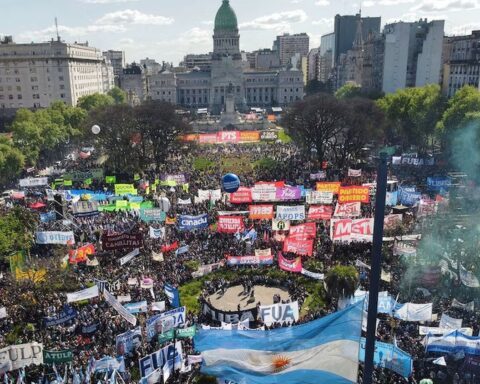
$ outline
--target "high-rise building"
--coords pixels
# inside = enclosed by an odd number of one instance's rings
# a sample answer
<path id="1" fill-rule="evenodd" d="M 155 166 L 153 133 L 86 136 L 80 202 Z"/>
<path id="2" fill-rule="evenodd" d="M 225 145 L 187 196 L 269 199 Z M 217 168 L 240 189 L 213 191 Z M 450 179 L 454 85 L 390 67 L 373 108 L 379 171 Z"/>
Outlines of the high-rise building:
<path id="1" fill-rule="evenodd" d="M 337 63 L 338 59 L 341 54 L 346 54 L 348 50 L 352 49 L 355 40 L 357 29 L 357 20 L 360 14 L 354 15 L 343 15 L 343 16 L 336 14 L 334 22 L 334 33 L 335 45 L 333 51 L 334 65 Z M 362 24 L 362 39 L 365 41 L 370 33 L 380 33 L 381 17 L 361 17 Z"/>
<path id="2" fill-rule="evenodd" d="M 295 54 L 300 54 L 300 56 L 308 56 L 309 50 L 309 36 L 305 33 L 289 35 L 288 33 L 277 37 L 273 45 L 273 50 L 277 51 L 279 55 L 280 59 L 280 63 L 282 66 L 286 66 L 291 63 L 291 58 L 295 56 Z"/>
<path id="3" fill-rule="evenodd" d="M 480 30 L 474 31 L 469 35 L 463 36 L 447 37 L 444 41 L 444 55 L 443 74 L 442 91 L 447 97 L 451 97 L 461 88 L 466 85 L 470 85 L 475 87 L 480 90 Z"/>
<path id="4" fill-rule="evenodd" d="M 442 61 L 442 51 L 444 31 L 444 20 L 430 22 L 421 19 L 420 21 L 410 23 L 400 22 L 386 25 L 384 29 L 385 46 L 384 57 L 383 82 L 382 90 L 386 93 L 391 93 L 397 90 L 409 87 L 422 86 L 429 84 L 439 84 L 440 80 Z"/>
<path id="5" fill-rule="evenodd" d="M 125 69 L 125 51 L 109 50 L 103 52 L 103 56 L 109 60 L 110 61 L 113 68 L 114 75 L 116 79 L 122 74 L 123 70 L 124 67 Z"/>
<path id="6" fill-rule="evenodd" d="M 313 80 L 318 80 L 319 60 L 319 54 L 320 50 L 319 48 L 315 48 L 315 49 L 310 50 L 307 60 L 307 82 Z"/>
<path id="7" fill-rule="evenodd" d="M 334 32 L 326 35 L 321 36 L 321 42 L 319 54 L 318 67 L 318 78 L 320 82 L 326 83 L 331 77 L 334 64 L 335 37 Z"/>
<path id="8" fill-rule="evenodd" d="M 106 68 L 111 65 L 104 58 L 100 50 L 82 43 L 68 44 L 58 39 L 43 43 L 16 44 L 10 36 L 0 41 L 0 108 L 7 109 L 48 107 L 53 101 L 60 100 L 69 105 L 76 105 L 80 97 L 96 93 L 105 93 L 113 86 L 112 69 Z"/>

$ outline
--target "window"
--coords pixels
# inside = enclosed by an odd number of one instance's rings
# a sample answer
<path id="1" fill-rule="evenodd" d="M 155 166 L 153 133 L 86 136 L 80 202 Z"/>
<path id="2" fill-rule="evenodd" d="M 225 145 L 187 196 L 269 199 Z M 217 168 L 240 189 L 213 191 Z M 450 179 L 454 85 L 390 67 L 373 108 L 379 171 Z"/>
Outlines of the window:
<path id="1" fill-rule="evenodd" d="M 9 100 L 13 100 L 13 95 L 8 95 Z"/>
<path id="2" fill-rule="evenodd" d="M 31 89 L 32 87 L 32 91 L 34 91 L 38 90 L 38 86 L 32 86 Z"/>
<path id="3" fill-rule="evenodd" d="M 61 93 L 60 96 L 61 98 L 65 98 L 65 94 L 63 93 Z"/>
<path id="4" fill-rule="evenodd" d="M 16 88 L 17 92 L 21 92 L 21 86 L 16 86 Z"/>
<path id="5" fill-rule="evenodd" d="M 58 87 L 62 90 L 66 89 L 65 88 L 65 85 L 62 84 Z"/>
<path id="6" fill-rule="evenodd" d="M 40 97 L 40 95 L 38 94 L 33 94 L 33 99 L 39 99 Z"/>
<path id="7" fill-rule="evenodd" d="M 63 76 L 59 76 L 59 81 L 64 81 L 64 77 Z"/>
<path id="8" fill-rule="evenodd" d="M 22 99 L 22 95 L 20 94 L 18 94 L 17 97 L 18 100 L 21 100 Z"/>
<path id="9" fill-rule="evenodd" d="M 31 77 L 31 82 L 37 82 L 38 80 L 38 78 L 36 77 Z"/>

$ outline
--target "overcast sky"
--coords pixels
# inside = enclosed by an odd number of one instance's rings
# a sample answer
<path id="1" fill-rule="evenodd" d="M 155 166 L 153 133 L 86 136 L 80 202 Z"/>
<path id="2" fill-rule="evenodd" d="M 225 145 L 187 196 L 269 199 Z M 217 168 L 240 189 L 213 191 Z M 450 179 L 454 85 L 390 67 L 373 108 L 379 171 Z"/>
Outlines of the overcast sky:
<path id="1" fill-rule="evenodd" d="M 147 57 L 162 61 L 173 61 L 175 65 L 188 53 L 204 53 L 212 50 L 213 20 L 222 0 L 0 0 L 0 35 L 14 35 L 14 42 L 42 42 L 55 36 L 54 17 L 57 16 L 61 38 L 68 42 L 85 41 L 103 50 L 112 49 L 125 50 L 128 62 Z M 250 51 L 261 48 L 270 48 L 277 34 L 306 32 L 311 36 L 310 47 L 317 47 L 323 34 L 333 32 L 333 19 L 335 14 L 355 14 L 360 6 L 359 0 L 229 0 L 235 10 L 239 21 L 242 50 Z M 472 29 L 480 29 L 480 0 L 363 0 L 362 11 L 363 16 L 382 16 L 382 24 L 398 20 L 411 21 L 421 18 L 446 20 L 446 34 L 469 34 Z"/>

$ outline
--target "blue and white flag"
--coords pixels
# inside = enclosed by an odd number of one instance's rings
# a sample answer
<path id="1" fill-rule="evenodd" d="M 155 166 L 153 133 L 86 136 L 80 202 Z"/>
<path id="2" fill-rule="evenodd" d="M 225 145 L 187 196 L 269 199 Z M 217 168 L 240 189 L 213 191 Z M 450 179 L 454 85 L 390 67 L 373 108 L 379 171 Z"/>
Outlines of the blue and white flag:
<path id="1" fill-rule="evenodd" d="M 176 256 L 187 253 L 189 250 L 189 245 L 184 245 L 186 246 L 183 246 L 179 248 L 175 251 L 175 254 Z"/>
<path id="2" fill-rule="evenodd" d="M 175 288 L 169 284 L 165 284 L 164 289 L 164 291 L 172 307 L 176 308 L 180 307 L 180 298 L 179 293 L 177 288 Z"/>
<path id="3" fill-rule="evenodd" d="M 248 241 L 249 239 L 252 243 L 253 242 L 257 239 L 257 232 L 253 228 L 248 231 L 249 232 L 244 233 L 243 237 L 242 238 L 243 241 Z"/>
<path id="4" fill-rule="evenodd" d="M 199 330 L 194 339 L 196 350 L 200 351 L 204 362 L 202 368 L 203 373 L 238 382 L 244 380 L 250 384 L 279 383 L 296 383 L 309 384 L 328 383 L 343 384 L 357 382 L 363 301 L 341 311 L 308 323 L 288 328 L 281 328 L 263 332 L 212 330 Z"/>

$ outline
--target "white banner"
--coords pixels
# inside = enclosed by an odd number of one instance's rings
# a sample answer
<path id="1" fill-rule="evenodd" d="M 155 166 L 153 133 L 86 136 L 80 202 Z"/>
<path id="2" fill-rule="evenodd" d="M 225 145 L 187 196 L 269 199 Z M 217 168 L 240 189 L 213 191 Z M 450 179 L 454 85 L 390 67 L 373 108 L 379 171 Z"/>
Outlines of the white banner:
<path id="1" fill-rule="evenodd" d="M 259 313 L 261 319 L 265 325 L 269 326 L 274 323 L 284 324 L 285 323 L 291 323 L 299 319 L 299 314 L 298 301 L 295 302 L 283 304 L 280 303 L 267 306 L 260 306 Z"/>
<path id="2" fill-rule="evenodd" d="M 333 192 L 319 191 L 311 191 L 306 193 L 306 202 L 311 205 L 314 204 L 331 204 L 333 200 Z"/>
<path id="3" fill-rule="evenodd" d="M 98 297 L 99 293 L 99 290 L 97 285 L 96 285 L 89 288 L 79 291 L 72 293 L 67 293 L 67 303 L 75 302 L 89 299 L 93 298 Z"/>
<path id="4" fill-rule="evenodd" d="M 317 280 L 323 280 L 324 278 L 324 274 L 322 273 L 317 273 L 311 272 L 302 268 L 302 269 L 301 273 L 304 275 Z"/>
<path id="5" fill-rule="evenodd" d="M 136 325 L 137 321 L 136 317 L 130 313 L 129 312 L 126 308 L 122 306 L 120 302 L 118 302 L 114 296 L 105 289 L 103 293 L 105 300 L 128 322 L 134 326 Z"/>
<path id="6" fill-rule="evenodd" d="M 453 318 L 443 313 L 439 324 L 439 328 L 444 328 L 452 330 L 461 328 L 463 320 L 459 319 Z"/>
<path id="7" fill-rule="evenodd" d="M 117 297 L 117 301 L 121 303 L 126 302 L 130 302 L 131 300 L 131 296 L 129 293 L 128 295 L 118 296 Z"/>
<path id="8" fill-rule="evenodd" d="M 480 287 L 480 285 L 479 281 L 475 275 L 471 272 L 467 271 L 461 264 L 460 266 L 460 277 L 463 285 L 473 288 L 476 288 Z"/>
<path id="9" fill-rule="evenodd" d="M 165 236 L 165 228 L 158 228 L 149 227 L 149 234 L 150 238 L 155 239 L 163 239 Z"/>
<path id="10" fill-rule="evenodd" d="M 18 184 L 22 187 L 32 187 L 43 186 L 48 185 L 48 178 L 46 177 L 42 177 L 38 178 L 32 178 L 20 179 Z"/>
<path id="11" fill-rule="evenodd" d="M 0 349 L 0 373 L 2 373 L 26 367 L 33 364 L 35 365 L 39 365 L 43 364 L 43 345 L 35 342 L 31 343 L 19 344 Z"/>
<path id="12" fill-rule="evenodd" d="M 395 311 L 395 317 L 399 318 L 405 321 L 432 321 L 432 310 L 433 304 L 431 303 L 424 304 L 404 303 L 399 309 Z"/>
<path id="13" fill-rule="evenodd" d="M 165 301 L 161 301 L 159 302 L 153 302 L 151 305 L 151 310 L 153 311 L 157 311 L 161 312 L 165 311 Z"/>
<path id="14" fill-rule="evenodd" d="M 464 309 L 464 310 L 472 312 L 474 311 L 475 304 L 474 306 L 474 301 L 464 304 L 460 302 L 454 298 L 452 302 L 451 307 Z"/>
<path id="15" fill-rule="evenodd" d="M 255 252 L 255 256 L 268 256 L 272 255 L 271 248 L 267 249 L 261 250 L 260 249 L 256 249 Z"/>
<path id="16" fill-rule="evenodd" d="M 198 270 L 194 272 L 192 272 L 192 277 L 194 278 L 198 278 L 208 274 L 224 265 L 224 264 L 223 260 L 222 262 L 209 264 L 207 265 L 203 265 L 199 266 Z"/>
<path id="17" fill-rule="evenodd" d="M 305 220 L 306 216 L 305 211 L 305 207 L 304 205 L 301 205 L 297 206 L 277 206 L 276 217 L 277 219 L 284 220 Z"/>
<path id="18" fill-rule="evenodd" d="M 162 252 L 156 253 L 157 252 L 152 251 L 151 257 L 152 255 L 152 260 L 159 262 L 163 262 L 164 260 L 164 256 Z"/>
<path id="19" fill-rule="evenodd" d="M 118 260 L 120 260 L 120 265 L 122 266 L 129 262 L 130 261 L 139 254 L 139 248 L 137 248 L 135 249 Z"/>
<path id="20" fill-rule="evenodd" d="M 47 231 L 43 232 L 36 232 L 36 244 L 60 244 L 65 245 L 69 244 L 73 245 L 75 242 L 74 235 L 73 231 L 64 232 L 60 231 Z"/>
<path id="21" fill-rule="evenodd" d="M 255 201 L 275 201 L 276 199 L 276 187 L 272 185 L 256 185 L 251 189 L 252 195 L 252 200 Z"/>
<path id="22" fill-rule="evenodd" d="M 433 327 L 419 326 L 419 334 L 422 335 L 432 334 L 433 335 L 442 335 L 447 334 L 452 332 L 452 329 L 448 329 L 437 327 Z M 473 329 L 471 328 L 459 328 L 458 331 L 468 336 L 472 336 L 473 334 Z"/>
<path id="23" fill-rule="evenodd" d="M 7 312 L 5 307 L 1 307 L 0 310 L 0 319 L 6 318 L 7 316 Z"/>
<path id="24" fill-rule="evenodd" d="M 348 170 L 348 176 L 351 177 L 361 177 L 362 173 L 362 171 L 361 170 L 349 169 Z"/>
<path id="25" fill-rule="evenodd" d="M 286 220 L 272 219 L 272 230 L 275 231 L 281 230 L 286 231 L 288 231 L 290 228 L 290 221 L 288 220 Z"/>
<path id="26" fill-rule="evenodd" d="M 177 203 L 179 204 L 177 205 L 191 205 L 192 203 L 191 198 L 185 199 L 186 200 L 182 199 L 179 198 Z"/>

